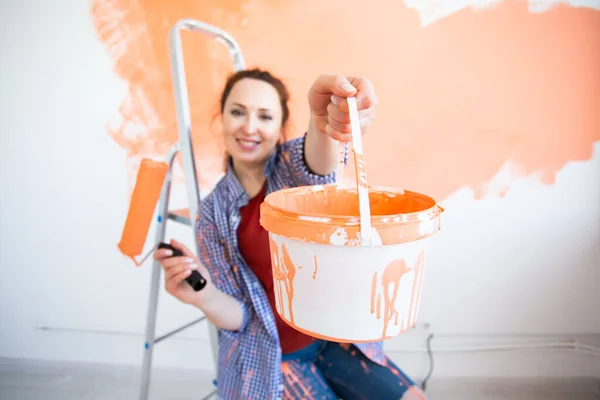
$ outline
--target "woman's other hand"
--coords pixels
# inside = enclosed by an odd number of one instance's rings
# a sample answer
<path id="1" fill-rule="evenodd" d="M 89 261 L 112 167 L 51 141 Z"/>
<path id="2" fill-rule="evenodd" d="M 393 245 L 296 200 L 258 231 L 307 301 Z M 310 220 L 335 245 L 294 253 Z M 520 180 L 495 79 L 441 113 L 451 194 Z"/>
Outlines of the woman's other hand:
<path id="1" fill-rule="evenodd" d="M 153 257 L 161 264 L 165 273 L 165 288 L 168 293 L 185 303 L 194 305 L 200 308 L 210 299 L 212 293 L 214 293 L 214 288 L 207 270 L 198 260 L 196 256 L 185 246 L 175 240 L 171 240 L 170 244 L 176 249 L 181 251 L 184 255 L 173 257 L 172 251 L 168 249 L 159 249 L 155 252 Z M 199 292 L 194 291 L 192 287 L 184 280 L 191 275 L 193 270 L 197 270 L 207 282 L 206 286 Z"/>

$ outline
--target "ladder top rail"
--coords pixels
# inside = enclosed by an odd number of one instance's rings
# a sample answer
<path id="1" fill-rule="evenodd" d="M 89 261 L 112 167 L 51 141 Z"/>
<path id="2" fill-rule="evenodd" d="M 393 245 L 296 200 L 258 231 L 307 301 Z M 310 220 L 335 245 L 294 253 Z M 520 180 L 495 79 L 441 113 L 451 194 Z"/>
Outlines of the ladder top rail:
<path id="1" fill-rule="evenodd" d="M 240 46 L 234 38 L 228 33 L 222 29 L 198 20 L 188 18 L 184 18 L 177 21 L 175 25 L 173 25 L 169 33 L 171 40 L 179 35 L 179 31 L 183 30 L 187 30 L 199 33 L 215 39 L 225 45 L 228 49 L 234 65 L 234 70 L 237 71 L 245 69 L 245 63 Z"/>

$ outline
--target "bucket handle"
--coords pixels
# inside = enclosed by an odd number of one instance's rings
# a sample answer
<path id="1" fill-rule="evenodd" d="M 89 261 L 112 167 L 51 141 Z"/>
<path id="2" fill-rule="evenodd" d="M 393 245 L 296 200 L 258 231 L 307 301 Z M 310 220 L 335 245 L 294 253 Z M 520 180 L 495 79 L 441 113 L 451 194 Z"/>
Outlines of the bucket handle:
<path id="1" fill-rule="evenodd" d="M 363 145 L 357 106 L 355 97 L 347 97 L 352 134 L 352 148 L 354 156 L 356 177 L 355 178 L 358 195 L 360 223 L 360 227 L 359 238 L 363 245 L 372 245 L 372 237 L 371 216 L 368 189 L 367 176 L 365 170 Z M 347 154 L 348 144 L 347 142 L 342 152 L 336 175 L 336 180 L 338 185 L 343 185 L 343 180 L 345 155 Z"/>

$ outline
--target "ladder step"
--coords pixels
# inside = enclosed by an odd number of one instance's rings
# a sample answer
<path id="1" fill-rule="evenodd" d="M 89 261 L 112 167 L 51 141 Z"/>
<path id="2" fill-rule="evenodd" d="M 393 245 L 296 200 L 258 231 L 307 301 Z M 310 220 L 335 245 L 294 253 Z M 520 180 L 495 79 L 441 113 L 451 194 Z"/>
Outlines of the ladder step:
<path id="1" fill-rule="evenodd" d="M 206 396 L 201 399 L 202 400 L 216 399 L 216 390 L 213 390 Z"/>
<path id="2" fill-rule="evenodd" d="M 155 338 L 154 343 L 155 344 L 177 333 L 181 332 L 181 331 L 190 327 L 206 319 L 206 317 L 204 316 L 187 324 L 183 326 L 165 334 Z"/>
<path id="3" fill-rule="evenodd" d="M 191 226 L 189 211 L 189 209 L 185 208 L 187 209 L 181 209 L 169 211 L 168 215 L 168 219 L 181 223 L 185 225 Z"/>

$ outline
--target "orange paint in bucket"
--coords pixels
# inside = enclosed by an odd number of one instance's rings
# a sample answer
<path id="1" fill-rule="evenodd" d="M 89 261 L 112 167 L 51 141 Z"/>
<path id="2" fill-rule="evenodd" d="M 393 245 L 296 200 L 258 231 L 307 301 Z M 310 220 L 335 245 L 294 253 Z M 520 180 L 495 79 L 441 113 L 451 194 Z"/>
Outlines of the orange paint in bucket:
<path id="1" fill-rule="evenodd" d="M 285 189 L 267 195 L 261 207 L 261 224 L 269 233 L 277 313 L 292 327 L 314 337 L 340 342 L 366 342 L 383 340 L 398 335 L 414 325 L 418 317 L 427 251 L 430 240 L 440 229 L 440 218 L 443 210 L 431 197 L 414 192 L 383 188 L 368 188 L 364 171 L 357 171 L 361 176 L 356 187 L 343 187 L 336 184 Z M 354 159 L 363 162 L 361 145 Z M 365 227 L 370 231 L 365 236 Z"/>
<path id="2" fill-rule="evenodd" d="M 329 245 L 363 246 L 359 238 L 360 229 L 358 207 L 358 194 L 355 188 L 343 188 L 336 185 L 324 185 L 325 186 L 302 187 L 281 190 L 267 195 L 261 209 L 261 224 L 271 233 L 306 242 Z M 409 191 L 395 191 L 388 189 L 370 188 L 369 193 L 369 202 L 371 210 L 371 225 L 378 233 L 383 245 L 401 244 L 427 238 L 439 230 L 440 226 L 439 216 L 442 210 L 431 197 Z"/>

